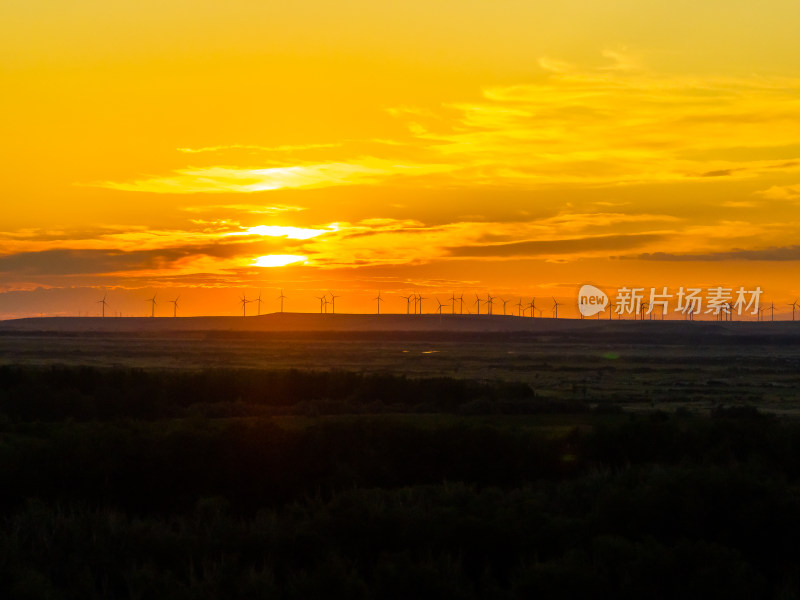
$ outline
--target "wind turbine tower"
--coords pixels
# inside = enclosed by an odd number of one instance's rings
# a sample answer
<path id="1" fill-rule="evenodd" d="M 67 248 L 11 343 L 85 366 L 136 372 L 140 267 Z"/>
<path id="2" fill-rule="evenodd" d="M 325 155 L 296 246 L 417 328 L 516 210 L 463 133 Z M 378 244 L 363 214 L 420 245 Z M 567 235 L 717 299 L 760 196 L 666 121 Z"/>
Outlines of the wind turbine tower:
<path id="1" fill-rule="evenodd" d="M 795 300 L 794 302 L 789 305 L 792 306 L 792 321 L 795 321 L 795 312 L 798 302 L 798 300 Z"/>
<path id="2" fill-rule="evenodd" d="M 342 296 L 337 296 L 332 293 L 334 292 L 330 292 L 331 299 L 330 303 L 332 307 L 332 314 L 335 314 L 335 298 L 340 297 Z"/>
<path id="3" fill-rule="evenodd" d="M 151 318 L 154 318 L 154 312 L 156 304 L 157 304 L 155 299 L 157 294 L 153 294 L 155 295 L 150 299 L 147 300 L 152 303 L 151 304 Z"/>
<path id="4" fill-rule="evenodd" d="M 178 302 L 180 296 L 179 296 L 175 299 L 168 302 L 173 303 L 174 306 L 173 317 L 175 317 L 177 316 L 177 312 Z"/>
<path id="5" fill-rule="evenodd" d="M 97 302 L 101 304 L 101 317 L 105 317 L 105 309 L 107 305 L 107 301 L 106 300 L 107 296 L 107 292 L 106 292 L 101 300 L 97 301 Z"/>
<path id="6" fill-rule="evenodd" d="M 376 298 L 373 299 L 377 301 L 377 314 L 380 315 L 380 303 L 384 301 L 381 296 L 380 290 Z"/>
<path id="7" fill-rule="evenodd" d="M 405 299 L 406 299 L 407 303 L 407 315 L 410 314 L 410 301 L 412 297 L 412 295 L 407 295 L 409 296 L 400 296 Z M 415 311 L 416 309 L 416 301 L 415 303 Z"/>
<path id="8" fill-rule="evenodd" d="M 419 314 L 422 315 L 423 313 L 423 300 L 428 299 L 425 297 L 420 296 L 422 295 L 418 295 L 419 307 Z"/>
<path id="9" fill-rule="evenodd" d="M 280 296 L 279 294 L 278 299 L 280 299 L 280 312 L 283 313 L 284 311 L 284 299 L 287 297 L 283 294 L 283 290 L 281 288 L 280 292 Z"/>
<path id="10" fill-rule="evenodd" d="M 242 305 L 243 313 L 243 317 L 247 316 L 246 315 L 246 304 L 254 301 L 246 299 L 246 294 L 243 294 L 242 299 L 241 297 L 240 301 Z"/>
<path id="11" fill-rule="evenodd" d="M 557 313 L 558 306 L 560 306 L 560 305 L 555 298 L 554 296 L 553 298 L 554 302 L 553 307 L 553 318 L 557 319 L 558 318 Z"/>

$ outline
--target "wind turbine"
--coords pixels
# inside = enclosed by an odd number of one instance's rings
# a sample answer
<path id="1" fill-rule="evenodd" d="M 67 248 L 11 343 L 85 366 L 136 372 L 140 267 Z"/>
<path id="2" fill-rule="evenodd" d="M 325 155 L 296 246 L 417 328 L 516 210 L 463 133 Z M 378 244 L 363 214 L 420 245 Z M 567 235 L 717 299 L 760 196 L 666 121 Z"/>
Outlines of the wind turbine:
<path id="1" fill-rule="evenodd" d="M 154 310 L 157 303 L 156 302 L 155 297 L 156 299 L 156 295 L 154 292 L 154 296 L 150 299 L 146 300 L 152 303 L 151 310 L 151 318 L 154 317 Z"/>
<path id="2" fill-rule="evenodd" d="M 460 297 L 459 295 L 460 307 L 460 314 L 463 315 L 463 301 L 464 301 L 463 297 L 463 293 L 461 293 Z"/>
<path id="3" fill-rule="evenodd" d="M 332 293 L 334 292 L 330 292 L 331 300 L 330 302 L 332 307 L 332 314 L 335 314 L 335 298 L 340 297 L 342 296 L 337 296 Z"/>
<path id="4" fill-rule="evenodd" d="M 414 306 L 415 316 L 418 312 L 418 301 L 419 297 L 417 293 L 415 292 L 413 294 Z"/>
<path id="5" fill-rule="evenodd" d="M 260 316 L 260 310 L 262 302 L 261 296 L 261 292 L 260 290 L 258 297 L 253 301 L 257 303 L 258 308 L 257 309 L 257 315 Z"/>
<path id="6" fill-rule="evenodd" d="M 506 306 L 509 301 L 501 298 L 502 299 L 500 299 L 503 304 L 503 314 L 505 317 L 506 313 Z"/>
<path id="7" fill-rule="evenodd" d="M 535 312 L 537 309 L 535 305 L 535 297 L 531 300 L 530 304 L 531 314 L 531 318 L 535 318 Z M 541 316 L 541 312 L 540 310 L 540 314 Z"/>
<path id="8" fill-rule="evenodd" d="M 437 296 L 436 300 L 438 304 L 438 311 L 440 318 L 442 314 L 442 309 L 443 305 L 441 301 L 440 301 Z"/>
<path id="9" fill-rule="evenodd" d="M 454 314 L 455 314 L 455 303 L 456 297 L 454 296 L 454 292 L 452 292 L 451 299 L 451 313 Z"/>
<path id="10" fill-rule="evenodd" d="M 522 316 L 523 313 L 522 310 L 523 305 L 520 298 L 517 304 L 516 305 L 518 308 L 518 316 Z"/>
<path id="11" fill-rule="evenodd" d="M 487 291 L 487 298 L 486 302 L 487 306 L 487 314 L 490 315 L 492 314 L 493 304 L 495 297 L 492 297 Z"/>
<path id="12" fill-rule="evenodd" d="M 475 296 L 476 298 L 477 310 L 477 314 L 480 314 L 480 305 L 482 301 L 476 292 Z"/>
<path id="13" fill-rule="evenodd" d="M 410 300 L 412 297 L 412 295 L 407 295 L 409 296 L 400 296 L 405 299 L 406 299 L 407 303 L 407 315 L 410 314 Z M 415 312 L 416 310 L 416 299 L 415 301 Z"/>
<path id="14" fill-rule="evenodd" d="M 553 298 L 554 302 L 553 307 L 553 318 L 557 319 L 557 310 L 560 305 L 555 298 L 554 296 Z"/>
<path id="15" fill-rule="evenodd" d="M 280 299 L 280 312 L 283 313 L 284 311 L 284 299 L 287 297 L 283 294 L 283 290 L 281 288 L 280 292 L 280 296 L 279 294 L 278 299 Z"/>
<path id="16" fill-rule="evenodd" d="M 326 296 L 324 295 L 320 297 L 314 297 L 320 300 L 320 314 L 324 313 L 323 312 L 323 306 L 326 301 Z"/>
<path id="17" fill-rule="evenodd" d="M 423 313 L 423 300 L 428 299 L 425 297 L 420 296 L 422 295 L 418 295 L 419 307 L 419 314 L 422 315 Z"/>
<path id="18" fill-rule="evenodd" d="M 243 294 L 242 298 L 240 300 L 243 310 L 243 317 L 246 316 L 246 304 L 254 301 L 246 299 L 246 294 Z"/>
<path id="19" fill-rule="evenodd" d="M 384 301 L 381 297 L 381 293 L 379 290 L 378 296 L 375 298 L 373 299 L 377 301 L 377 314 L 380 315 L 380 303 Z"/>
<path id="20" fill-rule="evenodd" d="M 794 302 L 789 305 L 792 306 L 792 321 L 796 320 L 795 319 L 795 312 L 798 302 L 798 300 L 795 300 Z"/>
<path id="21" fill-rule="evenodd" d="M 771 312 L 771 321 L 774 321 L 774 303 L 771 303 L 770 307 L 769 308 Z"/>
<path id="22" fill-rule="evenodd" d="M 177 312 L 178 302 L 180 295 L 173 300 L 168 302 L 175 304 L 174 305 L 173 317 L 175 317 L 177 316 Z"/>
<path id="23" fill-rule="evenodd" d="M 100 300 L 96 302 L 101 303 L 101 316 L 104 317 L 105 315 L 105 308 L 107 305 L 106 296 L 107 298 L 107 292 L 104 292 L 104 297 Z"/>

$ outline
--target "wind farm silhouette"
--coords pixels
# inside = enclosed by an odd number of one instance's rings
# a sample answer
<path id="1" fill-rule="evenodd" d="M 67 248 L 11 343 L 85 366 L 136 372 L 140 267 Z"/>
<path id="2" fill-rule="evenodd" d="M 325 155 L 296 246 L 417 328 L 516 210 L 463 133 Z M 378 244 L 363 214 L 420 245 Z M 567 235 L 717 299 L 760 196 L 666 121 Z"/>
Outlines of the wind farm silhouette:
<path id="1" fill-rule="evenodd" d="M 348 289 L 344 294 L 330 290 L 315 296 L 312 290 L 293 294 L 302 310 L 286 313 L 288 295 L 283 288 L 277 289 L 275 311 L 264 311 L 269 301 L 264 299 L 264 291 L 248 290 L 238 295 L 237 304 L 241 310 L 237 316 L 299 315 L 317 312 L 310 303 L 312 298 L 319 302 L 319 313 L 324 314 L 422 315 L 480 317 L 495 320 L 507 318 L 541 318 L 546 311 L 551 319 L 584 320 L 577 304 L 563 294 L 543 300 L 534 296 L 528 300 L 521 296 L 516 296 L 504 289 L 499 293 L 470 290 L 458 292 L 451 291 L 446 295 L 432 286 L 428 285 L 411 291 L 379 289 L 374 296 Z M 797 321 L 800 298 L 792 300 L 776 298 L 745 308 L 741 301 L 734 304 L 733 300 L 704 305 L 688 304 L 681 308 L 665 306 L 666 302 L 641 299 L 628 308 L 620 307 L 612 296 L 603 311 L 592 314 L 593 320 L 673 321 L 678 320 L 726 323 L 747 322 Z M 177 292 L 167 300 L 162 297 L 170 292 L 165 289 L 158 289 L 143 299 L 150 304 L 148 318 L 155 318 L 158 305 L 164 303 L 173 304 L 172 316 L 177 318 L 183 296 Z M 107 292 L 102 290 L 103 296 L 93 301 L 100 306 L 99 317 L 122 316 L 126 302 L 114 296 L 115 311 L 112 315 Z M 343 312 L 342 296 L 354 297 L 353 303 L 357 309 Z M 247 306 L 255 302 L 257 309 L 248 313 Z M 193 308 L 196 314 L 198 301 L 192 301 Z M 340 300 L 339 313 L 336 308 L 336 299 Z M 90 315 L 92 311 L 86 310 L 83 315 Z M 48 313 L 41 313 L 39 317 L 46 317 Z"/>

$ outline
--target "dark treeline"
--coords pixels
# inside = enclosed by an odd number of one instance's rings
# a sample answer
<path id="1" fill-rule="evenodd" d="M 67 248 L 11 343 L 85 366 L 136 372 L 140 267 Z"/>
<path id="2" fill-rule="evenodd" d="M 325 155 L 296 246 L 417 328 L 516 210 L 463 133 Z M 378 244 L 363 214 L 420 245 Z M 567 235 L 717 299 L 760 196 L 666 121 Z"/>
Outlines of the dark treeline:
<path id="1" fill-rule="evenodd" d="M 551 598 L 797 598 L 800 594 L 800 422 L 770 418 L 751 408 L 717 408 L 709 418 L 684 413 L 528 415 L 513 417 L 464 416 L 460 409 L 468 402 L 538 401 L 529 390 L 509 385 L 444 379 L 424 380 L 342 373 L 229 371 L 194 373 L 1 368 L 0 455 L 0 597 L 7 598 Z M 193 399 L 204 405 L 278 406 L 328 397 L 359 406 L 371 403 L 370 388 L 389 407 L 418 392 L 423 405 L 447 407 L 456 415 L 367 414 L 302 417 L 245 416 L 218 418 L 190 411 Z M 20 408 L 29 390 L 83 398 L 82 404 L 37 401 L 44 418 Z M 136 397 L 146 393 L 173 406 L 160 413 L 131 406 Z M 111 413 L 99 410 L 105 400 L 113 405 Z M 380 390 L 380 381 L 399 389 Z"/>
<path id="2" fill-rule="evenodd" d="M 430 378 L 410 378 L 403 375 L 341 371 L 324 371 L 232 369 L 213 369 L 198 371 L 149 371 L 133 369 L 101 369 L 89 367 L 27 367 L 1 366 L 0 371 L 0 414 L 12 420 L 56 421 L 71 418 L 78 420 L 107 420 L 121 418 L 154 419 L 190 416 L 248 416 L 260 414 L 312 414 L 392 411 L 397 412 L 520 412 L 563 411 L 569 406 L 536 399 L 534 391 L 526 383 L 501 381 L 483 382 L 448 377 Z M 576 404 L 575 409 L 586 409 Z"/>

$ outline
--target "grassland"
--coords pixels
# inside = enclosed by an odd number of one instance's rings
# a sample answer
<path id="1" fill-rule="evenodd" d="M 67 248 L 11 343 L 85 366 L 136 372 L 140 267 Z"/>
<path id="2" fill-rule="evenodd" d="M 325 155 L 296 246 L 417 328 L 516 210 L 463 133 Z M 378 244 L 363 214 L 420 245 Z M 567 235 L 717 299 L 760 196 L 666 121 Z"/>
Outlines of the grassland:
<path id="1" fill-rule="evenodd" d="M 11 598 L 579 598 L 800 598 L 800 545 L 800 422 L 797 418 L 800 346 L 788 335 L 677 335 L 669 340 L 624 331 L 598 339 L 574 334 L 499 332 L 55 332 L 5 331 L 0 338 L 0 596 Z"/>

